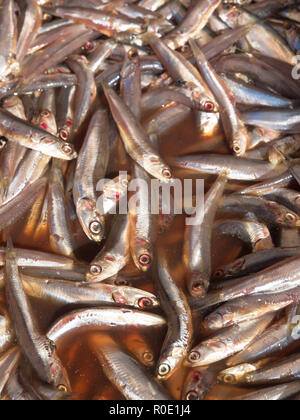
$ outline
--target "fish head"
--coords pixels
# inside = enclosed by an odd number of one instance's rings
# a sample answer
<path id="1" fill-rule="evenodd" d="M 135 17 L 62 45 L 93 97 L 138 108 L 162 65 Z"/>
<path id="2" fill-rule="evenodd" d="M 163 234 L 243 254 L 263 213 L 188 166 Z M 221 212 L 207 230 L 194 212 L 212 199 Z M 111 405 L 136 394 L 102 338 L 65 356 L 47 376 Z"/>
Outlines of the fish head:
<path id="1" fill-rule="evenodd" d="M 300 227 L 300 219 L 298 215 L 294 212 L 279 204 L 271 201 L 267 201 L 266 203 L 266 207 L 272 212 L 275 219 L 275 222 L 279 225 L 292 228 Z"/>
<path id="2" fill-rule="evenodd" d="M 115 302 L 126 305 L 133 306 L 138 309 L 146 310 L 150 310 L 159 307 L 159 301 L 156 296 L 151 293 L 138 289 L 126 286 L 119 286 L 113 293 L 113 298 Z"/>
<path id="3" fill-rule="evenodd" d="M 226 276 L 225 267 L 221 267 L 223 268 L 219 268 L 213 273 L 212 278 L 215 281 L 219 281 L 224 280 Z"/>
<path id="4" fill-rule="evenodd" d="M 229 4 L 223 4 L 216 10 L 218 10 L 218 14 L 221 20 L 225 23 L 231 28 L 236 28 L 239 24 L 240 17 L 242 16 L 242 9 L 241 9 L 235 5 Z"/>
<path id="5" fill-rule="evenodd" d="M 186 355 L 184 348 L 180 347 L 172 346 L 165 355 L 162 355 L 159 361 L 157 368 L 157 378 L 160 380 L 165 380 L 169 379 L 180 366 Z"/>
<path id="6" fill-rule="evenodd" d="M 221 372 L 218 376 L 218 381 L 229 385 L 237 385 L 244 377 L 247 373 L 253 372 L 255 369 L 254 365 L 248 364 L 243 364 L 233 367 L 229 368 Z"/>
<path id="7" fill-rule="evenodd" d="M 245 262 L 245 258 L 242 257 L 240 258 L 234 262 L 218 269 L 214 272 L 213 276 L 213 280 L 221 280 L 230 279 L 237 276 L 245 266 L 246 260 Z"/>
<path id="8" fill-rule="evenodd" d="M 99 214 L 97 210 L 95 201 L 87 198 L 83 198 L 78 202 L 76 207 L 77 215 L 80 221 L 82 226 L 85 233 L 89 239 L 96 242 L 100 242 L 104 239 L 105 231 L 104 225 L 105 225 L 104 217 Z"/>
<path id="9" fill-rule="evenodd" d="M 107 279 L 115 275 L 118 270 L 119 272 L 119 260 L 118 256 L 108 253 L 103 254 L 96 262 L 92 262 L 86 275 L 86 279 L 91 282 L 99 282 Z"/>
<path id="10" fill-rule="evenodd" d="M 216 312 L 207 316 L 203 322 L 203 326 L 206 330 L 210 331 L 214 331 L 219 330 L 225 327 L 226 324 L 226 320 L 221 312 Z"/>
<path id="11" fill-rule="evenodd" d="M 208 389 L 209 389 L 210 385 L 207 380 L 206 371 L 207 373 L 207 368 L 202 368 L 192 369 L 190 373 L 187 377 L 183 391 L 182 400 L 202 400 Z"/>
<path id="12" fill-rule="evenodd" d="M 40 128 L 50 133 L 55 134 L 57 131 L 56 119 L 53 113 L 46 109 L 45 109 L 40 112 L 40 113 L 37 119 L 36 124 L 40 126 Z"/>
<path id="13" fill-rule="evenodd" d="M 189 278 L 187 283 L 188 289 L 192 297 L 203 297 L 206 295 L 208 287 L 208 279 L 207 279 L 203 277 L 203 273 L 195 271 L 196 272 L 192 272 Z"/>
<path id="14" fill-rule="evenodd" d="M 246 152 L 248 148 L 250 141 L 250 134 L 249 134 L 247 129 L 243 126 L 244 127 L 241 127 L 237 135 L 233 137 L 232 147 L 234 154 L 239 157 L 245 155 Z"/>
<path id="15" fill-rule="evenodd" d="M 215 337 L 202 344 L 190 352 L 187 358 L 186 365 L 192 367 L 198 366 L 202 367 L 216 362 L 223 359 L 227 347 L 225 343 L 217 337 Z"/>
<path id="16" fill-rule="evenodd" d="M 153 260 L 153 249 L 152 244 L 148 241 L 142 238 L 135 238 L 134 243 L 134 253 L 133 258 L 136 265 L 141 271 L 146 272 L 150 270 Z"/>
<path id="17" fill-rule="evenodd" d="M 47 354 L 47 369 L 48 383 L 55 386 L 60 392 L 65 393 L 70 393 L 71 387 L 68 375 L 66 370 L 57 354 L 56 346 L 55 343 L 47 339 L 47 340 L 43 348 L 44 348 Z"/>
<path id="18" fill-rule="evenodd" d="M 74 147 L 71 143 L 63 142 L 58 138 L 51 134 L 50 133 L 41 135 L 40 132 L 32 134 L 31 140 L 33 144 L 35 143 L 40 145 L 40 149 L 46 152 L 43 153 L 49 153 L 50 156 L 60 159 L 67 160 L 72 160 L 77 158 L 77 153 L 74 148 Z"/>
<path id="19" fill-rule="evenodd" d="M 170 183 L 173 181 L 172 177 L 172 173 L 170 167 L 166 164 L 158 157 L 154 155 L 149 154 L 144 158 L 143 165 L 142 165 L 148 173 L 159 180 L 164 183 Z"/>
<path id="20" fill-rule="evenodd" d="M 198 88 L 193 86 L 192 91 L 192 99 L 194 103 L 196 108 L 206 113 L 218 113 L 219 111 L 219 107 L 214 97 L 211 95 L 204 93 L 203 94 L 203 89 L 196 89 Z"/>

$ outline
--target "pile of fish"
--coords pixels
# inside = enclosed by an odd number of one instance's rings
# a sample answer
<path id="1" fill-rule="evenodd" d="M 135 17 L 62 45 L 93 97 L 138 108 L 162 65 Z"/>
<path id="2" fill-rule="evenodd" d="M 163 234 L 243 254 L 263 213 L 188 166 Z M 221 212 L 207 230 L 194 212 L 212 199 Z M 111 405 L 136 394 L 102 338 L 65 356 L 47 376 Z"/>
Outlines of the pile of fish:
<path id="1" fill-rule="evenodd" d="M 300 400 L 300 58 L 300 8 L 298 0 L 1 0 L 0 17 L 0 356 L 0 396 L 2 400 L 126 399 L 131 400 Z M 196 192 L 189 192 L 190 212 L 176 212 L 175 182 L 205 180 L 205 194 L 195 207 Z M 148 207 L 154 180 L 171 191 L 171 211 L 167 211 L 166 198 L 160 191 L 157 213 Z M 122 206 L 130 200 L 129 211 L 119 211 Z"/>

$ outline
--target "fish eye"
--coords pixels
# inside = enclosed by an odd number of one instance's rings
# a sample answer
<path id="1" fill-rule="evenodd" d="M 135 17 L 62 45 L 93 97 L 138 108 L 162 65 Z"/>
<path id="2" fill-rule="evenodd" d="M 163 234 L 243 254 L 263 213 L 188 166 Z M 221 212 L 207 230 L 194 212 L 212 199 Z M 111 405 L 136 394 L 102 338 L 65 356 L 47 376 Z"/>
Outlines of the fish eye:
<path id="1" fill-rule="evenodd" d="M 57 386 L 57 389 L 62 392 L 65 393 L 69 392 L 68 391 L 67 387 L 64 385 L 61 384 Z"/>
<path id="2" fill-rule="evenodd" d="M 217 278 L 223 278 L 224 274 L 224 271 L 220 269 L 218 270 L 214 273 L 214 277 Z"/>
<path id="3" fill-rule="evenodd" d="M 143 297 L 145 298 L 141 298 L 138 302 L 138 306 L 143 309 L 149 308 L 153 306 L 153 303 L 151 299 L 149 298 Z"/>
<path id="4" fill-rule="evenodd" d="M 192 351 L 189 355 L 188 360 L 192 363 L 194 363 L 198 361 L 201 357 L 200 353 L 197 351 Z"/>
<path id="5" fill-rule="evenodd" d="M 115 281 L 115 285 L 120 286 L 128 286 L 129 284 L 127 280 L 123 279 L 118 279 Z"/>
<path id="6" fill-rule="evenodd" d="M 65 154 L 70 155 L 74 152 L 74 151 L 73 147 L 69 144 L 66 144 L 62 146 L 62 150 Z"/>
<path id="7" fill-rule="evenodd" d="M 169 169 L 163 169 L 162 174 L 164 178 L 171 179 L 172 175 Z"/>
<path id="8" fill-rule="evenodd" d="M 93 42 L 86 42 L 83 47 L 84 50 L 88 52 L 91 52 L 94 48 L 95 47 Z"/>
<path id="9" fill-rule="evenodd" d="M 153 354 L 150 352 L 144 352 L 143 355 L 143 359 L 147 362 L 153 362 L 154 358 Z"/>
<path id="10" fill-rule="evenodd" d="M 225 383 L 234 384 L 236 383 L 235 378 L 233 375 L 229 374 L 228 374 L 224 376 L 223 380 Z"/>
<path id="11" fill-rule="evenodd" d="M 131 48 L 128 53 L 128 57 L 131 59 L 133 59 L 137 57 L 138 57 L 138 52 L 136 48 Z"/>
<path id="12" fill-rule="evenodd" d="M 194 292 L 198 292 L 202 290 L 203 288 L 203 284 L 200 282 L 196 282 L 198 283 L 194 283 L 192 286 L 192 288 Z"/>
<path id="13" fill-rule="evenodd" d="M 295 215 L 291 213 L 287 213 L 285 216 L 286 221 L 289 223 L 294 223 L 296 221 L 296 217 Z"/>
<path id="14" fill-rule="evenodd" d="M 5 147 L 6 143 L 7 143 L 7 139 L 5 137 L 1 136 L 0 139 L 0 150 Z"/>
<path id="15" fill-rule="evenodd" d="M 93 275 L 97 275 L 101 274 L 102 270 L 102 267 L 100 265 L 94 264 L 90 266 L 90 273 Z"/>
<path id="16" fill-rule="evenodd" d="M 45 118 L 49 118 L 50 116 L 50 112 L 47 110 L 43 110 L 40 115 L 41 115 L 41 117 Z"/>
<path id="17" fill-rule="evenodd" d="M 187 83 L 183 80 L 179 79 L 174 82 L 175 86 L 180 87 L 187 85 L 185 84 Z"/>
<path id="18" fill-rule="evenodd" d="M 63 141 L 67 141 L 69 137 L 69 133 L 66 130 L 62 129 L 59 131 L 59 135 L 60 137 Z"/>
<path id="19" fill-rule="evenodd" d="M 215 108 L 215 105 L 211 102 L 209 101 L 205 103 L 204 107 L 205 111 L 209 112 L 213 112 Z"/>
<path id="20" fill-rule="evenodd" d="M 142 266 L 148 266 L 150 265 L 152 261 L 151 257 L 147 254 L 144 254 L 139 257 L 139 264 Z"/>
<path id="21" fill-rule="evenodd" d="M 238 154 L 242 151 L 241 150 L 240 146 L 236 145 L 233 146 L 233 151 L 237 154 Z"/>
<path id="22" fill-rule="evenodd" d="M 127 179 L 122 179 L 121 184 L 123 185 L 121 186 L 128 187 L 128 183 L 129 183 Z"/>
<path id="23" fill-rule="evenodd" d="M 189 392 L 188 393 L 185 398 L 187 400 L 198 400 L 198 393 L 195 391 L 193 390 Z"/>
<path id="24" fill-rule="evenodd" d="M 102 231 L 102 227 L 101 223 L 97 221 L 94 221 L 90 223 L 89 228 L 90 232 L 95 235 L 99 235 Z"/>
<path id="25" fill-rule="evenodd" d="M 169 365 L 164 363 L 159 366 L 158 371 L 159 376 L 163 377 L 167 375 L 168 375 L 168 374 L 171 370 L 170 366 Z"/>

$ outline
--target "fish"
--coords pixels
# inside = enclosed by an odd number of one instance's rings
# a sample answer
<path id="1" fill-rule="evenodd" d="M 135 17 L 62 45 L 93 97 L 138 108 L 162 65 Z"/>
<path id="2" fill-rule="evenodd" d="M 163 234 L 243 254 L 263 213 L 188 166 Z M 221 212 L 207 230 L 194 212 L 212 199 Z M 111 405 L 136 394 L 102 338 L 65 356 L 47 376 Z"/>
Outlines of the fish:
<path id="1" fill-rule="evenodd" d="M 168 323 L 168 331 L 162 347 L 158 363 L 156 369 L 156 374 L 158 379 L 164 381 L 168 379 L 179 369 L 186 357 L 192 345 L 193 332 L 193 328 L 191 312 L 187 299 L 182 289 L 178 287 L 174 279 L 171 274 L 166 252 L 159 250 L 157 261 L 157 280 L 155 285 L 162 309 L 166 315 Z"/>
<path id="2" fill-rule="evenodd" d="M 300 127 L 298 119 L 299 113 L 299 108 L 293 109 L 270 109 L 244 113 L 243 117 L 245 121 L 248 125 L 252 125 L 264 128 L 270 128 L 286 133 L 299 133 Z M 272 119 L 272 122 L 269 120 Z"/>
<path id="3" fill-rule="evenodd" d="M 0 359 L 1 383 L 0 381 L 0 396 L 2 396 L 2 393 L 4 388 L 6 384 L 10 379 L 17 368 L 20 358 L 21 354 L 19 349 L 17 346 L 13 347 L 4 354 Z"/>
<path id="4" fill-rule="evenodd" d="M 208 112 L 218 112 L 218 105 L 213 95 L 200 74 L 194 66 L 180 54 L 170 49 L 165 42 L 152 34 L 147 34 L 147 40 L 168 72 L 175 82 L 182 81 L 186 92 L 189 92 L 189 96 L 191 99 L 200 110 Z"/>
<path id="5" fill-rule="evenodd" d="M 19 83 L 21 87 L 33 81 L 36 77 L 41 75 L 45 70 L 49 69 L 49 66 L 54 66 L 60 63 L 65 57 L 74 53 L 79 48 L 87 42 L 97 38 L 97 34 L 93 31 L 88 30 L 84 25 L 69 26 L 67 33 L 60 37 L 56 38 L 53 42 L 46 46 L 40 51 L 35 52 L 30 58 L 29 60 L 26 60 L 26 64 L 22 66 L 21 79 Z M 51 56 L 51 60 L 47 59 Z"/>
<path id="6" fill-rule="evenodd" d="M 18 62 L 22 62 L 22 61 L 27 54 L 29 48 L 33 42 L 38 33 L 42 23 L 42 12 L 40 6 L 36 0 L 28 0 L 27 4 L 26 13 L 25 11 L 24 21 L 21 32 L 19 36 L 18 43 L 16 47 L 16 58 Z"/>
<path id="7" fill-rule="evenodd" d="M 295 381 L 288 384 L 279 385 L 262 389 L 239 397 L 233 398 L 233 400 L 256 401 L 272 401 L 283 400 L 289 398 L 298 393 L 300 385 L 299 381 Z"/>
<path id="8" fill-rule="evenodd" d="M 269 249 L 264 249 L 254 253 L 248 254 L 244 256 L 225 266 L 218 267 L 213 274 L 213 280 L 219 281 L 242 277 L 256 272 L 269 267 L 287 258 L 298 255 L 300 252 L 300 248 L 296 247 L 292 248 L 276 248 Z"/>
<path id="9" fill-rule="evenodd" d="M 234 6 L 227 8 L 219 8 L 218 13 L 222 20 L 226 22 L 231 27 L 235 27 L 244 25 L 248 23 L 255 23 L 255 24 L 245 37 L 246 40 L 251 49 L 254 49 L 265 55 L 276 58 L 293 65 L 294 63 L 294 55 L 293 53 L 283 38 L 270 26 L 262 20 L 261 20 L 255 15 L 244 9 L 234 5 Z"/>
<path id="10" fill-rule="evenodd" d="M 50 242 L 52 250 L 59 255 L 69 257 L 74 259 L 74 246 L 71 231 L 70 220 L 68 216 L 63 186 L 60 181 L 62 177 L 62 173 L 58 168 L 52 167 L 51 179 L 48 188 L 48 204 L 50 235 Z"/>
<path id="11" fill-rule="evenodd" d="M 10 141 L 16 142 L 22 146 L 32 149 L 52 157 L 65 160 L 72 160 L 76 158 L 77 154 L 72 145 L 66 142 L 64 142 L 57 137 L 40 128 L 26 122 L 17 117 L 13 116 L 8 112 L 2 109 L 0 111 L 0 133 Z"/>
<path id="12" fill-rule="evenodd" d="M 250 372 L 246 374 L 245 379 L 245 383 L 253 385 L 261 385 L 277 383 L 288 382 L 299 378 L 299 354 L 296 354 L 283 359 L 279 362 L 272 363 L 272 364 L 260 369 L 255 372 Z"/>
<path id="13" fill-rule="evenodd" d="M 286 349 L 298 340 L 298 337 L 292 334 L 292 330 L 291 321 L 293 317 L 293 312 L 291 316 L 285 316 L 273 325 L 268 328 L 257 340 L 244 350 L 238 353 L 226 361 L 227 366 L 235 366 L 244 363 L 250 363 L 258 361 L 263 358 L 275 356 Z"/>
<path id="14" fill-rule="evenodd" d="M 216 310 L 206 316 L 203 322 L 204 324 L 204 328 L 210 331 L 214 331 L 229 327 L 234 324 L 238 324 L 245 321 L 258 318 L 266 314 L 275 312 L 285 308 L 298 301 L 299 297 L 299 288 L 295 288 L 292 292 L 264 295 L 259 295 L 249 296 L 245 298 L 239 298 L 230 302 L 223 304 Z"/>
<path id="15" fill-rule="evenodd" d="M 0 399 L 30 401 L 81 400 L 151 400 L 155 401 L 230 400 L 298 400 L 300 395 L 298 366 L 299 328 L 300 185 L 299 98 L 299 7 L 294 0 L 85 0 L 1 0 L 0 15 Z"/>
<path id="16" fill-rule="evenodd" d="M 98 359 L 106 375 L 115 386 L 127 400 L 150 400 L 155 401 L 168 400 L 172 400 L 172 399 L 160 384 L 155 379 L 150 376 L 143 366 L 138 363 L 134 358 L 124 352 L 114 340 L 108 337 L 103 339 L 98 336 L 94 336 L 89 340 L 90 344 Z M 135 372 L 134 378 L 130 379 L 133 371 Z"/>
<path id="17" fill-rule="evenodd" d="M 233 195 L 222 198 L 223 199 L 219 206 L 219 214 L 226 215 L 230 213 L 230 215 L 237 214 L 240 216 L 245 216 L 249 213 L 252 213 L 259 221 L 270 225 L 291 227 L 295 227 L 299 226 L 298 215 L 284 206 L 274 201 L 266 200 L 262 197 L 258 197 L 242 195 Z"/>
<path id="18" fill-rule="evenodd" d="M 154 257 L 153 245 L 156 238 L 156 216 L 151 214 L 151 210 L 150 206 L 151 200 L 151 179 L 147 172 L 137 164 L 133 164 L 132 173 L 132 179 L 130 185 L 131 191 L 134 192 L 130 198 L 129 214 L 131 227 L 130 230 L 130 248 L 132 257 L 138 269 L 142 271 L 147 272 L 151 267 Z M 141 83 L 140 60 L 133 53 L 125 62 L 122 71 L 121 94 L 126 104 L 132 111 L 137 119 L 141 120 L 141 110 L 142 92 Z M 135 192 L 131 188 L 135 183 Z"/>
<path id="19" fill-rule="evenodd" d="M 99 282 L 111 277 L 116 274 L 127 265 L 130 259 L 130 248 L 129 244 L 130 226 L 130 219 L 127 214 L 123 215 L 122 214 L 116 216 L 115 220 L 114 220 L 112 229 L 109 236 L 106 241 L 105 245 L 97 256 L 93 260 L 90 265 L 86 275 L 87 281 L 94 282 Z"/>
<path id="20" fill-rule="evenodd" d="M 182 400 L 192 401 L 197 400 L 204 400 L 207 394 L 216 381 L 216 376 L 214 370 L 210 367 L 206 367 L 202 368 L 192 368 L 188 374 L 184 384 L 182 396 Z"/>
<path id="21" fill-rule="evenodd" d="M 138 309 L 154 309 L 159 307 L 158 299 L 151 293 L 129 286 L 118 286 L 101 283 L 89 285 L 83 282 L 72 282 L 65 280 L 42 278 L 37 278 L 23 275 L 23 282 L 25 291 L 27 295 L 47 302 L 52 302 L 60 306 L 72 305 L 73 307 L 82 306 L 111 306 L 132 307 Z M 148 306 L 145 302 L 149 302 Z"/>
<path id="22" fill-rule="evenodd" d="M 273 248 L 274 246 L 271 234 L 267 226 L 261 223 L 257 223 L 254 219 L 253 221 L 249 219 L 250 220 L 229 220 L 217 222 L 214 227 L 214 235 L 219 237 L 224 235 L 237 238 L 252 248 L 254 255 L 260 250 Z"/>
<path id="23" fill-rule="evenodd" d="M 70 19 L 77 23 L 81 23 L 94 30 L 99 32 L 103 35 L 110 36 L 117 32 L 128 32 L 134 34 L 139 34 L 145 31 L 148 25 L 142 20 L 129 18 L 118 13 L 115 14 L 110 11 L 90 9 L 91 8 L 81 7 L 63 6 L 61 7 L 47 8 L 47 12 L 53 15 L 66 19 Z"/>
<path id="24" fill-rule="evenodd" d="M 55 342 L 65 336 L 69 333 L 79 331 L 104 332 L 109 330 L 113 327 L 118 330 L 125 330 L 132 329 L 134 327 L 145 331 L 151 327 L 153 330 L 164 328 L 166 323 L 164 318 L 158 315 L 137 310 L 121 308 L 95 308 L 91 309 L 84 309 L 71 312 L 57 320 L 46 333 L 49 339 Z"/>
<path id="25" fill-rule="evenodd" d="M 195 41 L 191 40 L 190 43 L 198 67 L 203 77 L 217 100 L 221 110 L 220 115 L 225 134 L 230 147 L 237 156 L 243 156 L 247 150 L 250 139 L 249 133 L 243 120 L 235 106 L 233 99 L 225 85 L 215 72 L 213 68 Z"/>
<path id="26" fill-rule="evenodd" d="M 96 242 L 101 242 L 105 234 L 105 223 L 104 216 L 98 212 L 97 205 L 96 185 L 98 181 L 105 178 L 109 156 L 109 139 L 108 135 L 109 129 L 109 123 L 107 114 L 105 110 L 100 109 L 94 113 L 90 122 L 88 130 L 77 160 L 74 178 L 73 195 L 76 208 L 76 212 L 82 227 L 87 237 Z M 87 161 L 93 167 L 92 171 L 87 165 Z"/>
<path id="27" fill-rule="evenodd" d="M 74 117 L 72 121 L 71 132 L 71 138 L 78 132 L 86 119 L 97 98 L 97 90 L 93 72 L 89 65 L 88 61 L 85 56 L 79 55 L 70 56 L 66 62 L 67 64 L 77 77 L 77 86 L 74 99 L 75 104 L 74 109 Z M 63 140 L 68 140 L 68 138 Z"/>
<path id="28" fill-rule="evenodd" d="M 204 297 L 208 291 L 211 273 L 211 248 L 213 224 L 217 211 L 219 202 L 223 195 L 227 182 L 226 169 L 220 175 L 204 198 L 204 204 L 201 203 L 201 208 L 197 208 L 191 225 L 186 226 L 185 233 L 185 238 L 183 254 L 184 263 L 188 271 L 186 280 L 188 289 L 191 296 L 198 297 Z"/>
<path id="29" fill-rule="evenodd" d="M 172 174 L 169 167 L 157 153 L 152 146 L 143 128 L 131 111 L 127 106 L 115 92 L 115 91 L 107 86 L 104 86 L 104 92 L 109 103 L 109 105 L 115 121 L 117 125 L 126 150 L 135 162 L 141 166 L 152 176 L 165 183 L 170 183 L 172 179 Z"/>
<path id="30" fill-rule="evenodd" d="M 181 156 L 172 159 L 172 166 L 182 169 L 191 173 L 209 174 L 216 175 L 220 174 L 225 167 L 227 171 L 227 176 L 229 180 L 248 181 L 263 181 L 282 174 L 286 171 L 286 167 L 279 165 L 274 168 L 269 162 L 259 161 L 228 155 L 221 155 L 210 153 L 212 154 L 200 154 Z"/>
<path id="31" fill-rule="evenodd" d="M 0 79 L 4 80 L 11 73 L 12 67 L 16 66 L 14 72 L 17 73 L 18 71 L 18 66 L 16 61 L 14 57 L 16 57 L 17 43 L 17 22 L 15 14 L 14 5 L 14 0 L 6 0 L 1 4 L 0 23 L 1 30 L 0 35 L 0 46 L 1 50 L 0 61 Z"/>
<path id="32" fill-rule="evenodd" d="M 209 365 L 218 361 L 223 360 L 248 347 L 256 338 L 260 336 L 271 323 L 274 318 L 274 314 L 269 314 L 257 319 L 244 322 L 233 326 L 221 331 L 207 340 L 205 340 L 191 350 L 186 361 L 187 365 L 192 367 Z"/>
<path id="33" fill-rule="evenodd" d="M 175 50 L 183 46 L 191 39 L 198 38 L 202 30 L 206 25 L 210 17 L 217 8 L 221 4 L 221 0 L 207 0 L 209 1 L 200 0 L 190 7 L 183 20 L 171 33 L 166 36 L 164 40 L 169 47 Z"/>
<path id="34" fill-rule="evenodd" d="M 7 228 L 14 224 L 31 208 L 35 201 L 38 197 L 44 190 L 46 186 L 47 182 L 47 178 L 45 177 L 39 179 L 26 188 L 12 200 L 8 201 L 0 207 L 0 230 L 2 231 Z M 11 214 L 12 210 L 14 213 L 14 217 L 12 220 Z"/>
<path id="35" fill-rule="evenodd" d="M 287 259 L 257 273 L 236 280 L 233 285 L 229 285 L 225 287 L 220 291 L 214 292 L 207 296 L 207 302 L 203 301 L 203 306 L 207 305 L 211 306 L 218 303 L 225 302 L 241 297 L 267 293 L 283 292 L 298 288 L 297 271 L 298 256 Z"/>
<path id="36" fill-rule="evenodd" d="M 0 353 L 1 355 L 7 352 L 13 345 L 15 341 L 15 331 L 13 326 L 12 321 L 7 311 L 7 308 L 1 302 L 0 311 L 0 329 L 1 333 L 0 340 Z M 4 287 L 4 275 L 5 274 L 1 273 L 2 282 Z"/>
<path id="37" fill-rule="evenodd" d="M 55 346 L 47 337 L 40 333 L 29 302 L 24 290 L 15 255 L 12 245 L 9 240 L 6 256 L 5 267 L 5 289 L 9 310 L 16 332 L 17 340 L 28 360 L 40 379 L 59 388 L 63 388 L 70 389 L 68 377 L 66 372 L 61 362 L 56 353 Z"/>

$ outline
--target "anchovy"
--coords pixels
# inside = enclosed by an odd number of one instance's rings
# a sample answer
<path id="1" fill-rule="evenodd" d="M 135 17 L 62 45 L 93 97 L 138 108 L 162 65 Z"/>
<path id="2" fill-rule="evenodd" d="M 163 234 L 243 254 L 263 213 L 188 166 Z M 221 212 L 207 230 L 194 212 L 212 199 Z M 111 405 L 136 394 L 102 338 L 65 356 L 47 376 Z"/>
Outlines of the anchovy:
<path id="1" fill-rule="evenodd" d="M 95 353 L 106 375 L 115 386 L 127 400 L 152 400 L 156 401 L 172 399 L 160 384 L 148 374 L 148 372 L 133 358 L 124 352 L 116 342 L 111 338 L 103 338 L 98 336 L 94 336 L 89 341 L 90 345 Z M 132 377 L 132 372 L 134 372 L 134 377 Z"/>

